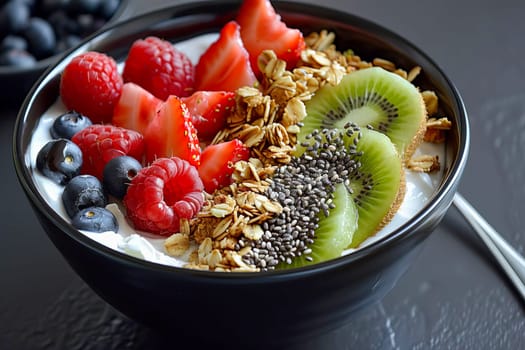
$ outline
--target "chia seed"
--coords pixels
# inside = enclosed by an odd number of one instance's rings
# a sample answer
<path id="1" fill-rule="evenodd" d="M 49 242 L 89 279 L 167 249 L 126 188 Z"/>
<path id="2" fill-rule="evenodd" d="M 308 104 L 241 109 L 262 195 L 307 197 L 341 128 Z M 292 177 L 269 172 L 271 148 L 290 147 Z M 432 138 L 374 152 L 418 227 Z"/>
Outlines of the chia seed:
<path id="1" fill-rule="evenodd" d="M 347 123 L 343 130 L 326 128 L 321 130 L 316 129 L 310 134 L 305 137 L 305 141 L 300 144 L 306 151 L 299 157 L 293 157 L 289 164 L 279 167 L 275 173 L 266 194 L 271 199 L 277 201 L 282 205 L 284 210 L 277 216 L 263 223 L 264 234 L 259 240 L 255 241 L 244 240 L 239 246 L 250 245 L 253 249 L 242 257 L 246 263 L 254 265 L 263 270 L 273 270 L 278 263 L 291 264 L 293 259 L 297 256 L 304 256 L 306 260 L 313 261 L 311 245 L 316 238 L 315 233 L 319 223 L 320 215 L 329 216 L 330 210 L 335 208 L 333 201 L 335 186 L 342 182 L 350 192 L 350 178 L 358 175 L 360 164 L 355 157 L 361 155 L 355 150 L 360 137 L 360 129 L 355 123 Z M 345 146 L 344 139 L 345 134 L 355 138 L 349 146 Z"/>

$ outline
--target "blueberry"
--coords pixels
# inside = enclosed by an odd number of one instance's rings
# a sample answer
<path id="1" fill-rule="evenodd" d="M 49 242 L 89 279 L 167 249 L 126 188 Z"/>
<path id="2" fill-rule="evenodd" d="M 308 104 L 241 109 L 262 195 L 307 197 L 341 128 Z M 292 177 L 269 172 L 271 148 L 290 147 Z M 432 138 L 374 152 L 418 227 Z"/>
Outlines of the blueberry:
<path id="1" fill-rule="evenodd" d="M 80 210 L 72 219 L 72 225 L 76 228 L 80 230 L 88 231 L 97 233 L 109 231 L 118 232 L 118 222 L 113 213 L 108 210 L 104 208 L 98 207 L 91 207 Z"/>
<path id="2" fill-rule="evenodd" d="M 81 14 L 76 17 L 76 22 L 78 26 L 79 33 L 78 34 L 82 36 L 86 36 L 91 33 L 95 31 L 95 22 L 94 24 L 95 18 L 90 14 Z"/>
<path id="3" fill-rule="evenodd" d="M 99 9 L 99 15 L 106 20 L 109 20 L 115 13 L 120 3 L 120 0 L 105 0 L 107 1 L 102 1 L 102 3 Z"/>
<path id="4" fill-rule="evenodd" d="M 142 167 L 140 163 L 135 158 L 128 156 L 122 156 L 111 159 L 105 166 L 103 172 L 103 185 L 107 192 L 118 199 L 122 199 L 125 195 L 127 191 L 127 188 L 133 177 L 135 177 Z"/>
<path id="5" fill-rule="evenodd" d="M 71 13 L 82 14 L 94 14 L 97 12 L 103 1 L 99 0 L 71 0 L 69 3 L 68 8 Z"/>
<path id="6" fill-rule="evenodd" d="M 107 203 L 107 199 L 103 189 L 102 183 L 95 177 L 91 175 L 79 175 L 70 180 L 66 185 L 62 194 L 62 202 L 67 213 L 72 219 L 80 210 L 92 207 L 104 207 Z"/>
<path id="7" fill-rule="evenodd" d="M 0 9 L 0 34 L 6 35 L 10 33 L 16 33 L 23 30 L 27 26 L 30 15 L 30 11 L 28 7 L 25 3 L 18 1 L 11 1 L 6 4 Z"/>
<path id="8" fill-rule="evenodd" d="M 57 43 L 55 50 L 56 53 L 60 53 L 78 45 L 82 40 L 79 36 L 72 34 L 68 34 L 62 37 L 61 37 Z"/>
<path id="9" fill-rule="evenodd" d="M 92 125 L 91 121 L 88 117 L 81 114 L 75 111 L 69 111 L 57 117 L 54 122 L 50 130 L 51 136 L 54 138 L 60 138 L 71 139 L 73 135 L 82 130 L 88 126 Z"/>
<path id="10" fill-rule="evenodd" d="M 40 59 L 45 58 L 53 54 L 56 43 L 56 39 L 54 31 L 50 24 L 43 19 L 36 17 L 30 19 L 29 23 L 23 34 L 27 39 L 30 51 L 36 58 Z"/>
<path id="11" fill-rule="evenodd" d="M 56 11 L 63 9 L 69 6 L 70 0 L 41 0 L 40 2 L 39 0 L 38 12 L 45 15 L 51 14 Z"/>
<path id="12" fill-rule="evenodd" d="M 0 52 L 3 52 L 8 51 L 13 49 L 20 50 L 24 51 L 27 50 L 27 41 L 23 37 L 11 34 L 11 35 L 6 36 L 2 41 L 0 45 Z"/>
<path id="13" fill-rule="evenodd" d="M 35 6 L 35 4 L 36 0 L 10 0 L 12 1 L 16 1 L 25 4 L 31 11 Z"/>
<path id="14" fill-rule="evenodd" d="M 78 146 L 70 140 L 64 139 L 57 139 L 48 142 L 39 152 L 37 156 L 36 163 L 37 169 L 41 171 L 44 175 L 59 184 L 63 185 L 67 183 L 73 178 L 79 174 L 82 164 L 82 152 Z"/>
<path id="15" fill-rule="evenodd" d="M 7 51 L 0 53 L 0 66 L 7 66 L 24 68 L 28 68 L 33 67 L 36 63 L 36 59 L 32 55 L 27 52 L 23 50 L 16 49 L 12 49 Z"/>
<path id="16" fill-rule="evenodd" d="M 59 37 L 63 37 L 67 35 L 72 33 L 77 35 L 79 31 L 78 29 L 78 25 L 73 19 L 69 17 L 65 10 L 56 10 L 51 13 L 47 18 L 48 21 L 54 29 L 57 36 Z"/>

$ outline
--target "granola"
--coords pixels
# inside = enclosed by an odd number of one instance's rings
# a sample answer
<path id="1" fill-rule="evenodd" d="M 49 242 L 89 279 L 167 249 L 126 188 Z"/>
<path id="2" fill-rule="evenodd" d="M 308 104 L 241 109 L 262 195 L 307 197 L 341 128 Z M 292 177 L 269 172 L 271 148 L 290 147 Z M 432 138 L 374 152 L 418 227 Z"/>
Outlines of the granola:
<path id="1" fill-rule="evenodd" d="M 407 168 L 413 171 L 420 172 L 431 172 L 439 170 L 440 167 L 439 158 L 438 156 L 426 155 L 422 155 L 420 156 L 416 156 L 409 160 L 407 164 Z"/>
<path id="2" fill-rule="evenodd" d="M 301 122 L 306 115 L 305 102 L 311 99 L 316 92 L 326 84 L 337 85 L 343 76 L 356 70 L 378 65 L 412 82 L 421 72 L 421 67 L 415 66 L 406 71 L 387 59 L 376 58 L 369 62 L 364 61 L 351 50 L 341 52 L 336 49 L 334 33 L 324 30 L 305 37 L 306 47 L 296 68 L 287 71 L 285 62 L 278 59 L 273 51 L 263 51 L 259 57 L 258 64 L 262 74 L 259 87 L 242 87 L 236 91 L 236 104 L 227 120 L 227 127 L 216 135 L 211 144 L 215 144 L 237 138 L 250 148 L 250 161 L 240 161 L 235 164 L 231 185 L 206 195 L 205 203 L 198 216 L 184 226 L 187 232 L 174 234 L 166 240 L 166 250 L 170 255 L 179 256 L 192 249 L 187 268 L 221 271 L 258 271 L 257 267 L 247 264 L 242 257 L 252 249 L 245 245 L 245 240 L 259 240 L 264 233 L 261 224 L 282 212 L 283 208 L 278 202 L 270 200 L 265 194 L 277 166 L 289 163 L 292 158 Z M 439 142 L 443 136 L 442 132 L 451 126 L 446 118 L 429 118 L 425 140 Z M 408 161 L 407 168 L 414 171 L 434 171 L 439 168 L 438 156 L 423 155 Z M 429 117 L 438 114 L 438 99 L 433 91 L 423 91 L 422 95 Z M 185 242 L 191 238 L 198 244 L 196 249 Z"/>
<path id="3" fill-rule="evenodd" d="M 426 132 L 424 137 L 424 141 L 428 142 L 437 143 L 441 143 L 445 142 L 446 136 L 446 132 L 451 129 L 452 125 L 451 121 L 445 117 L 441 117 L 439 118 L 428 118 L 427 123 L 427 127 Z"/>

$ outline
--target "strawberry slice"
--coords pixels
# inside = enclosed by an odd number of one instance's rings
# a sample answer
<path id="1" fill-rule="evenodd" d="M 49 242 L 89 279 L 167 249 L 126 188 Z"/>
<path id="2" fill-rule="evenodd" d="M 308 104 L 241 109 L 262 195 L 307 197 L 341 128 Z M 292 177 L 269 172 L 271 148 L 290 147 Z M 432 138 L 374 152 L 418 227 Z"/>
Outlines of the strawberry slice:
<path id="1" fill-rule="evenodd" d="M 155 116 L 163 101 L 157 98 L 152 94 L 137 84 L 131 83 L 125 83 L 123 86 L 121 95 L 114 109 L 112 120 L 112 124 L 122 127 L 140 132 L 143 135 L 148 125 Z"/>
<path id="2" fill-rule="evenodd" d="M 240 9 L 236 19 L 241 28 L 240 32 L 242 40 L 250 56 L 250 60 L 253 71 L 257 74 L 260 73 L 257 62 L 259 54 L 264 50 L 270 49 L 274 51 L 277 57 L 287 62 L 287 68 L 292 69 L 296 64 L 299 59 L 301 51 L 305 49 L 305 43 L 304 38 L 300 30 L 288 28 L 286 24 L 281 21 L 281 17 L 276 13 L 269 0 L 245 0 Z"/>
<path id="3" fill-rule="evenodd" d="M 211 140 L 218 132 L 224 128 L 227 116 L 235 105 L 235 93 L 228 91 L 198 91 L 186 98 L 181 99 L 186 105 L 191 115 L 193 124 L 197 130 L 200 141 Z"/>
<path id="4" fill-rule="evenodd" d="M 210 91 L 234 91 L 243 86 L 253 86 L 257 81 L 249 62 L 249 55 L 241 41 L 239 25 L 234 21 L 230 21 L 222 28 L 218 39 L 210 45 L 200 58 L 195 69 L 195 90 Z"/>
<path id="5" fill-rule="evenodd" d="M 231 176 L 233 172 L 233 167 L 236 162 L 240 160 L 248 160 L 250 152 L 248 148 L 238 139 L 208 146 L 202 151 L 201 158 L 201 164 L 198 170 L 201 179 L 204 185 L 205 190 L 209 193 L 213 193 L 217 189 L 231 184 Z"/>
<path id="6" fill-rule="evenodd" d="M 171 95 L 161 106 L 155 117 L 148 126 L 144 134 L 144 139 L 146 151 L 146 162 L 151 163 L 158 158 L 175 156 L 188 161 L 191 164 L 198 167 L 200 163 L 200 148 L 195 129 L 191 121 L 191 117 L 185 104 L 176 95 Z"/>

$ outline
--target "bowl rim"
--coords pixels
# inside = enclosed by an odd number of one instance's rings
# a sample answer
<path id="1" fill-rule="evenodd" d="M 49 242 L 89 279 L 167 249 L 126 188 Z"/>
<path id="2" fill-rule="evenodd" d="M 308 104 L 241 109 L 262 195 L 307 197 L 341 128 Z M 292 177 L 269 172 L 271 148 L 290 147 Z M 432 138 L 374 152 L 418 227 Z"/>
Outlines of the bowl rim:
<path id="1" fill-rule="evenodd" d="M 322 273 L 373 258 L 401 240 L 405 239 L 433 213 L 441 202 L 455 190 L 467 161 L 470 143 L 469 123 L 465 106 L 457 88 L 439 66 L 424 52 L 402 36 L 368 19 L 346 12 L 318 5 L 285 1 L 280 1 L 273 4 L 277 11 L 283 10 L 289 13 L 325 16 L 337 21 L 348 20 L 357 28 L 371 30 L 373 34 L 393 39 L 414 51 L 436 70 L 449 92 L 458 112 L 455 120 L 457 125 L 459 141 L 457 147 L 456 155 L 438 188 L 425 206 L 415 215 L 384 237 L 378 239 L 374 242 L 347 255 L 327 261 L 299 268 L 256 272 L 235 273 L 197 270 L 160 264 L 140 259 L 112 249 L 90 238 L 76 230 L 48 205 L 35 186 L 30 170 L 24 162 L 25 154 L 21 141 L 25 122 L 36 94 L 64 63 L 64 61 L 85 49 L 86 43 L 120 27 L 159 17 L 165 19 L 167 12 L 174 16 L 169 19 L 175 19 L 177 15 L 186 11 L 212 11 L 217 5 L 216 1 L 205 0 L 189 4 L 188 3 L 169 6 L 113 23 L 95 34 L 78 46 L 65 54 L 46 71 L 34 85 L 22 104 L 16 119 L 13 137 L 13 159 L 18 179 L 34 207 L 67 236 L 94 253 L 103 255 L 110 260 L 115 260 L 135 268 L 153 270 L 159 273 L 169 273 L 175 276 L 186 276 L 194 278 L 230 281 L 234 280 L 238 283 L 251 283 L 255 281 L 264 283 L 301 278 Z M 221 1 L 221 14 L 223 9 L 241 5 L 239 0 Z"/>

